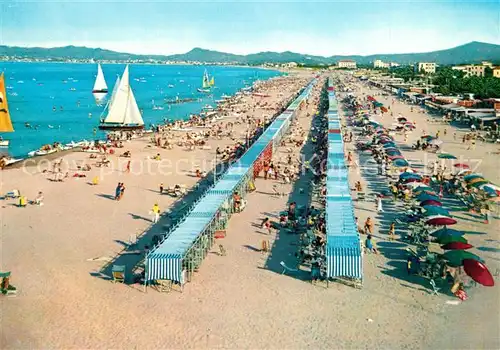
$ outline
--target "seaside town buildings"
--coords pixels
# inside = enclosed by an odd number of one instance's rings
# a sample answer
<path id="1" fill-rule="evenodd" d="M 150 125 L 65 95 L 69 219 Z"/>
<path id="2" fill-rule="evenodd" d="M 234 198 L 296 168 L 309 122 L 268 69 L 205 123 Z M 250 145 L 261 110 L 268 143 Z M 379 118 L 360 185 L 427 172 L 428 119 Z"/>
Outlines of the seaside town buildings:
<path id="1" fill-rule="evenodd" d="M 378 59 L 374 61 L 374 68 L 388 68 L 397 67 L 401 65 L 395 62 L 385 62 L 379 59 Z"/>
<path id="2" fill-rule="evenodd" d="M 339 61 L 338 62 L 338 68 L 355 69 L 357 68 L 356 62 L 353 60 L 341 60 Z"/>
<path id="3" fill-rule="evenodd" d="M 452 69 L 455 70 L 461 71 L 464 73 L 464 77 L 476 76 L 480 77 L 484 77 L 486 72 L 486 68 L 494 69 L 493 70 L 493 76 L 495 76 L 495 69 L 497 68 L 494 68 L 492 63 L 488 61 L 484 61 L 479 65 L 465 65 L 453 66 Z M 500 77 L 500 73 L 497 73 L 498 77 Z"/>
<path id="4" fill-rule="evenodd" d="M 500 66 L 493 68 L 493 76 L 497 78 L 500 78 Z"/>
<path id="5" fill-rule="evenodd" d="M 418 65 L 418 71 L 421 72 L 432 74 L 434 74 L 436 71 L 436 63 L 432 62 L 419 62 Z"/>

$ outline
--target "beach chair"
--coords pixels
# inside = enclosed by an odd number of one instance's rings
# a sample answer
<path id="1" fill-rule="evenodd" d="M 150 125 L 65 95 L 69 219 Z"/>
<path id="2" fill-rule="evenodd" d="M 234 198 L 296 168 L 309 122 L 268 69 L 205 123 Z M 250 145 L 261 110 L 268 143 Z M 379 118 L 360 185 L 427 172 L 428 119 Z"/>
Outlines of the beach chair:
<path id="1" fill-rule="evenodd" d="M 219 254 L 217 255 L 222 256 L 226 256 L 226 251 L 222 244 L 219 244 Z"/>
<path id="2" fill-rule="evenodd" d="M 429 282 L 432 288 L 431 294 L 434 295 L 439 295 L 439 290 L 442 288 L 438 288 L 436 285 L 434 280 L 432 279 L 431 278 L 430 282 Z"/>
<path id="3" fill-rule="evenodd" d="M 284 272 L 295 272 L 299 270 L 295 269 L 294 269 L 287 266 L 284 261 L 281 261 L 280 264 L 283 268 L 282 275 L 286 273 Z"/>
<path id="4" fill-rule="evenodd" d="M 10 285 L 10 277 L 11 273 L 10 271 L 8 272 L 0 272 L 0 292 L 5 295 L 13 295 L 17 293 L 17 289 L 14 286 Z"/>
<path id="5" fill-rule="evenodd" d="M 270 248 L 270 244 L 269 240 L 262 240 L 261 245 L 261 252 L 264 253 L 269 252 Z"/>
<path id="6" fill-rule="evenodd" d="M 155 283 L 156 283 L 158 292 L 165 293 L 171 292 L 173 283 L 171 280 L 156 280 Z"/>
<path id="7" fill-rule="evenodd" d="M 113 282 L 116 283 L 116 282 L 125 283 L 125 266 L 123 265 L 113 265 L 112 270 Z"/>
<path id="8" fill-rule="evenodd" d="M 15 189 L 13 189 L 13 190 L 5 194 L 4 197 L 6 199 L 13 198 L 11 199 L 16 199 L 20 197 L 20 193 L 19 190 Z"/>
<path id="9" fill-rule="evenodd" d="M 137 243 L 137 235 L 135 234 L 130 234 L 129 237 L 129 246 L 130 248 L 134 247 Z"/>

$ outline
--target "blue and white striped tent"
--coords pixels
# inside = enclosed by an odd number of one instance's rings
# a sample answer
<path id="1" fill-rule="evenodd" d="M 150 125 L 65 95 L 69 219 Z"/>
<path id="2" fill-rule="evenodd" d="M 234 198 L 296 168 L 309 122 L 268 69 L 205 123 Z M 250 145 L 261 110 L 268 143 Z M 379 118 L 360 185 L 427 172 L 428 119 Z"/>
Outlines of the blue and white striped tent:
<path id="1" fill-rule="evenodd" d="M 326 251 L 327 273 L 328 278 L 348 277 L 362 280 L 363 272 L 360 238 L 355 220 L 353 203 L 350 192 L 347 168 L 345 162 L 343 139 L 341 132 L 329 132 L 328 141 L 326 196 L 326 234 L 327 246 Z M 329 91 L 328 129 L 335 131 L 340 131 L 340 120 L 337 109 L 337 103 L 334 92 Z M 328 86 L 333 86 L 333 82 L 329 78 Z"/>
<path id="2" fill-rule="evenodd" d="M 265 149 L 277 137 L 281 137 L 283 133 L 283 128 L 288 128 L 290 121 L 301 102 L 308 98 L 315 81 L 313 80 L 299 95 L 292 103 L 285 112 L 273 121 L 259 138 L 245 153 L 238 161 L 234 163 L 209 191 L 197 202 L 183 221 L 176 225 L 164 241 L 147 255 L 145 264 L 146 272 L 145 281 L 164 279 L 176 281 L 182 284 L 186 282 L 183 270 L 183 259 L 198 237 L 205 231 L 215 218 L 217 214 L 228 198 L 238 187 L 241 182 Z"/>

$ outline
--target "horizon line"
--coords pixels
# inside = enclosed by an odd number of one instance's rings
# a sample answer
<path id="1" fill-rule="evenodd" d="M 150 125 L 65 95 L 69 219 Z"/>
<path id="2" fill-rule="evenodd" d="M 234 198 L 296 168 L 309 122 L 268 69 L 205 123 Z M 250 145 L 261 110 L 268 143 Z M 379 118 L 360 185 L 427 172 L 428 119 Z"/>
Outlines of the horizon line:
<path id="1" fill-rule="evenodd" d="M 145 54 L 117 51 L 100 47 L 92 47 L 69 44 L 61 46 L 30 46 L 8 45 L 0 45 L 0 47 L 4 47 L 26 49 L 58 49 L 70 47 L 90 49 L 91 50 L 101 50 L 115 53 L 132 55 L 143 56 L 166 56 L 183 55 L 197 49 L 214 52 L 234 55 L 237 56 L 246 56 L 265 53 L 276 53 L 280 54 L 287 53 L 292 53 L 306 56 L 328 58 L 339 56 L 354 57 L 352 56 L 362 57 L 390 55 L 420 54 L 430 53 L 452 49 L 469 44 L 476 43 L 500 46 L 499 44 L 477 41 L 474 40 L 460 45 L 442 49 L 432 51 L 416 52 L 394 53 L 379 53 L 363 55 L 357 54 L 335 54 L 327 56 L 315 55 L 287 50 L 279 52 L 277 51 L 262 51 L 245 54 L 236 54 L 229 52 L 207 49 L 196 46 L 184 53 L 162 54 Z"/>

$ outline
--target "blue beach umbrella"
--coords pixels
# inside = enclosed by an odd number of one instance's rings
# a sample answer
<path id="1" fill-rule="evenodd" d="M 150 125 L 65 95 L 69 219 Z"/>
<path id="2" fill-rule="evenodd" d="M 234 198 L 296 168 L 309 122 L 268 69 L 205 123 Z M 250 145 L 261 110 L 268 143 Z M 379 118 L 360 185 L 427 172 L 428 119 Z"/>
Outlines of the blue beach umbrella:
<path id="1" fill-rule="evenodd" d="M 442 215 L 447 216 L 451 216 L 451 215 L 448 210 L 440 206 L 426 205 L 427 206 L 423 206 L 423 208 L 425 211 L 425 216 Z"/>
<path id="2" fill-rule="evenodd" d="M 405 172 L 401 174 L 400 174 L 399 178 L 402 179 L 408 179 L 413 178 L 418 179 L 422 179 L 422 176 L 416 173 L 409 172 Z"/>
<path id="3" fill-rule="evenodd" d="M 430 233 L 431 236 L 436 237 L 447 236 L 445 235 L 456 237 L 460 237 L 464 235 L 465 233 L 461 231 L 453 229 L 447 228 L 443 228 L 439 229 Z"/>
<path id="4" fill-rule="evenodd" d="M 389 142 L 387 143 L 386 143 L 382 146 L 385 148 L 390 148 L 392 147 L 397 148 L 397 145 L 393 142 Z"/>
<path id="5" fill-rule="evenodd" d="M 479 178 L 484 179 L 484 176 L 476 173 L 473 174 L 467 175 L 463 177 L 463 179 L 468 182 L 474 179 Z"/>
<path id="6" fill-rule="evenodd" d="M 440 201 L 440 199 L 438 196 L 432 195 L 426 193 L 422 193 L 416 197 L 417 200 L 421 202 L 430 201 Z"/>
<path id="7" fill-rule="evenodd" d="M 443 159 L 457 159 L 456 157 L 450 154 L 446 153 L 443 153 L 438 155 L 438 158 Z"/>
<path id="8" fill-rule="evenodd" d="M 397 159 L 393 161 L 392 164 L 397 167 L 404 167 L 409 166 L 409 163 L 404 159 Z"/>

